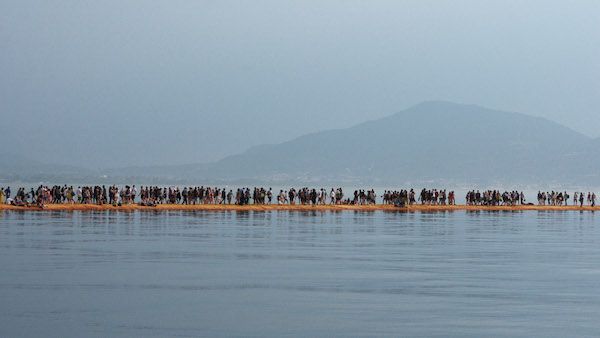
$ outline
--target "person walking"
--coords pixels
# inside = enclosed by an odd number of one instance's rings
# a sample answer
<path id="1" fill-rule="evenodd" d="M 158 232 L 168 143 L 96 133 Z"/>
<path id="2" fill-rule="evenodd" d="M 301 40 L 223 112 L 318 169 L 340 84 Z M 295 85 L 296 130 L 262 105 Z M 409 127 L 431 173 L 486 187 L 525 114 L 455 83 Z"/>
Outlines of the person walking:
<path id="1" fill-rule="evenodd" d="M 4 191 L 4 197 L 7 204 L 9 200 L 11 195 L 11 191 L 9 186 L 8 185 Z"/>

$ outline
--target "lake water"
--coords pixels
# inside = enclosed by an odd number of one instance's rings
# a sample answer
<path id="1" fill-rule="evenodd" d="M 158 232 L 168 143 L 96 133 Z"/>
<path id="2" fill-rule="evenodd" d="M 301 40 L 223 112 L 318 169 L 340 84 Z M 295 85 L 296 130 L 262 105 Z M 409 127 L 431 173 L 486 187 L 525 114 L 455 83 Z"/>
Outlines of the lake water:
<path id="1" fill-rule="evenodd" d="M 600 215 L 588 212 L 448 212 L 426 213 L 377 212 L 174 212 L 0 212 L 0 337 L 124 337 L 269 336 L 487 336 L 560 337 L 600 335 Z"/>

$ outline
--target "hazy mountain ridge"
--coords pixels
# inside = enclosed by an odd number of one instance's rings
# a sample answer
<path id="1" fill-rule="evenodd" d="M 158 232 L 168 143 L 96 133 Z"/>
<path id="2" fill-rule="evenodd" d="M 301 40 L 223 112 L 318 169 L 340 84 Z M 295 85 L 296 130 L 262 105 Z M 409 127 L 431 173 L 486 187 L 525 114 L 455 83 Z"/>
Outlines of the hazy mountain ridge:
<path id="1" fill-rule="evenodd" d="M 206 182 L 258 181 L 267 182 L 321 182 L 398 184 L 412 182 L 483 184 L 492 182 L 521 183 L 600 183 L 599 139 L 593 139 L 549 120 L 517 113 L 494 110 L 477 106 L 438 101 L 425 102 L 384 118 L 365 122 L 349 128 L 312 133 L 278 144 L 260 145 L 213 163 L 146 167 L 134 167 L 100 170 L 92 174 L 109 180 L 125 177 L 132 180 L 154 180 Z"/>
<path id="2" fill-rule="evenodd" d="M 78 174 L 85 173 L 90 173 L 93 171 L 83 168 L 66 164 L 51 164 L 31 159 L 21 155 L 9 152 L 0 153 L 0 172 L 4 173 L 28 175 L 50 173 Z"/>
<path id="3" fill-rule="evenodd" d="M 596 164 L 592 164 L 588 174 L 583 168 L 570 168 L 568 164 L 594 152 L 593 140 L 577 132 L 549 120 L 517 113 L 504 112 L 471 105 L 464 105 L 446 102 L 433 101 L 423 103 L 382 119 L 365 122 L 347 129 L 333 130 L 310 134 L 276 145 L 254 148 L 244 153 L 228 157 L 209 166 L 203 176 L 214 177 L 217 172 L 221 178 L 250 177 L 265 179 L 273 176 L 296 180 L 303 177 L 329 181 L 335 179 L 390 182 L 427 181 L 482 182 L 495 181 L 514 181 L 521 182 L 559 180 L 574 172 L 580 177 L 590 176 Z"/>

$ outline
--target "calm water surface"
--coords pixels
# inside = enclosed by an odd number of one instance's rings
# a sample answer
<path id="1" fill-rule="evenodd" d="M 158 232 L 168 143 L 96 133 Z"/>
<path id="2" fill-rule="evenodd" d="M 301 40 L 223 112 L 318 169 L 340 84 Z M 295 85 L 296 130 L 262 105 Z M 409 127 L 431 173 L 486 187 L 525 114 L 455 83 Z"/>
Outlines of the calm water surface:
<path id="1" fill-rule="evenodd" d="M 176 212 L 0 212 L 0 336 L 5 337 L 120 337 L 265 336 L 557 336 L 600 336 L 600 214 L 572 212 L 452 212 L 424 213 L 344 212 Z"/>

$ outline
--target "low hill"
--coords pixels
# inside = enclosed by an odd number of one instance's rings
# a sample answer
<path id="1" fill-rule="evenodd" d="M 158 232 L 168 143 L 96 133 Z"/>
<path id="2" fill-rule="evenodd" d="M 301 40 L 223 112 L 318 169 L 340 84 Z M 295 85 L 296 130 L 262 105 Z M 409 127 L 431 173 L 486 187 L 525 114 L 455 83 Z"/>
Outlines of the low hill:
<path id="1" fill-rule="evenodd" d="M 310 182 L 319 181 L 399 183 L 412 182 L 450 182 L 475 183 L 502 182 L 525 182 L 529 183 L 591 178 L 599 161 L 590 161 L 580 168 L 574 162 L 587 157 L 595 151 L 594 140 L 563 126 L 543 118 L 489 109 L 474 105 L 466 105 L 437 101 L 420 104 L 383 119 L 366 122 L 347 129 L 324 131 L 303 136 L 280 144 L 255 147 L 241 154 L 230 156 L 197 171 L 195 175 L 201 177 L 225 179 L 248 179 Z"/>
<path id="2" fill-rule="evenodd" d="M 20 158 L 3 157 L 0 163 L 0 175 L 19 173 L 19 178 L 28 175 L 38 178 L 58 177 L 62 179 L 77 178 L 88 181 L 124 182 L 187 183 L 193 184 L 212 183 L 250 184 L 259 182 L 284 184 L 288 183 L 303 184 L 321 183 L 354 185 L 365 184 L 373 185 L 408 184 L 419 185 L 440 184 L 444 185 L 463 184 L 468 186 L 497 184 L 600 185 L 600 139 L 593 139 L 547 119 L 517 113 L 494 110 L 478 106 L 431 100 L 384 118 L 366 122 L 347 129 L 329 130 L 310 134 L 279 144 L 258 146 L 213 163 L 165 166 L 116 168 L 92 171 L 66 166 L 48 165 Z"/>

